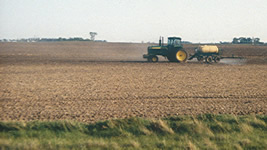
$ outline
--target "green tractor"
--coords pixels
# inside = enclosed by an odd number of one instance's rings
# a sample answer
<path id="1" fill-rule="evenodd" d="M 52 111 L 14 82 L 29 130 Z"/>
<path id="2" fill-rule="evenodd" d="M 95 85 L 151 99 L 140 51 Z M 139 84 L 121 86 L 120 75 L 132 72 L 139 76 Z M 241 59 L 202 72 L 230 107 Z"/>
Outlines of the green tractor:
<path id="1" fill-rule="evenodd" d="M 188 56 L 187 52 L 183 49 L 183 47 L 181 43 L 181 38 L 179 37 L 169 37 L 168 39 L 168 43 L 165 47 L 163 40 L 164 42 L 163 38 L 160 37 L 159 44 L 159 46 L 149 46 L 148 49 L 148 54 L 144 54 L 143 57 L 144 58 L 148 60 L 150 62 L 158 62 L 158 55 L 162 56 L 166 58 L 171 62 L 184 62 L 186 61 Z"/>

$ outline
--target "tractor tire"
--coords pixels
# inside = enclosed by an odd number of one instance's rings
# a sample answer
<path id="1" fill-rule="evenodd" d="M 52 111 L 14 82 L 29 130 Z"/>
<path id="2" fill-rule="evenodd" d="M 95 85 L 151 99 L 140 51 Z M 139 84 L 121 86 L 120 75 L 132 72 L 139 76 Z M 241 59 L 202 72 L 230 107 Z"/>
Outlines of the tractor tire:
<path id="1" fill-rule="evenodd" d="M 188 57 L 188 55 L 186 51 L 182 49 L 180 50 L 179 50 L 169 54 L 167 57 L 167 59 L 171 62 L 186 62 L 186 61 Z"/>
<path id="2" fill-rule="evenodd" d="M 158 58 L 155 54 L 154 56 L 150 56 L 148 59 L 149 62 L 158 62 Z"/>
<path id="3" fill-rule="evenodd" d="M 152 56 L 151 58 L 151 62 L 158 62 L 158 57 L 156 56 Z"/>
<path id="4" fill-rule="evenodd" d="M 205 60 L 206 62 L 207 63 L 212 63 L 212 59 L 213 61 L 212 56 L 208 56 L 208 58 L 207 56 Z"/>

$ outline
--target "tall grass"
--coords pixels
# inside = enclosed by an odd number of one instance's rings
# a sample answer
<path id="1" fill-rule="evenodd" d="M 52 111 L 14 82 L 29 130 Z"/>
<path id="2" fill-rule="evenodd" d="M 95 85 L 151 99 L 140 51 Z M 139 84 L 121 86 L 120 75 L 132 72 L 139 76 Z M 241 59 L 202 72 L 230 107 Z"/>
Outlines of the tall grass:
<path id="1" fill-rule="evenodd" d="M 67 121 L 58 121 L 44 122 L 36 121 L 24 123 L 25 122 L 0 122 L 0 149 L 175 149 L 173 148 L 182 149 L 267 149 L 267 129 L 266 124 L 267 120 L 267 116 L 257 116 L 211 115 L 201 115 L 197 116 L 183 116 L 164 118 L 156 120 L 137 118 L 121 119 L 111 120 L 90 124 Z"/>

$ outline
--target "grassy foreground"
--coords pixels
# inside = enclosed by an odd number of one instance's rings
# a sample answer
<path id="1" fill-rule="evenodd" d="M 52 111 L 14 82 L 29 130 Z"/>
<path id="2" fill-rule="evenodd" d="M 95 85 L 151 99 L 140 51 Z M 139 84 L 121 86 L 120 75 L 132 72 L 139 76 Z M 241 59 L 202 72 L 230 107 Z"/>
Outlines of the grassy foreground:
<path id="1" fill-rule="evenodd" d="M 267 149 L 267 116 L 257 116 L 253 115 L 247 116 L 221 115 L 201 115 L 197 116 L 184 116 L 165 118 L 158 120 L 153 120 L 138 118 L 112 120 L 90 124 L 67 121 L 59 121 L 47 122 L 35 121 L 26 123 L 20 122 L 0 122 L 0 149 Z"/>

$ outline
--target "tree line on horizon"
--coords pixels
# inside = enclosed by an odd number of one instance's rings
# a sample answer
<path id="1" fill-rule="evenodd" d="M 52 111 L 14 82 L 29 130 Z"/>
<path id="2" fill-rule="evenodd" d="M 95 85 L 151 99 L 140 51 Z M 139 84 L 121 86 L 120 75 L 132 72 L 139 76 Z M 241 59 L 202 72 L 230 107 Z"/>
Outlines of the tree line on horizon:
<path id="1" fill-rule="evenodd" d="M 76 37 L 64 38 L 61 37 L 57 38 L 30 38 L 14 39 L 4 39 L 0 40 L 0 42 L 53 42 L 68 41 L 93 41 L 93 40 L 85 38 L 87 39 L 85 39 L 80 37 Z M 94 41 L 99 42 L 108 42 L 105 40 L 94 40 Z"/>
<path id="2" fill-rule="evenodd" d="M 240 38 L 235 37 L 235 39 L 234 37 L 232 43 L 235 44 L 265 44 L 262 42 L 260 42 L 260 38 L 256 38 L 244 37 L 238 37 Z"/>

